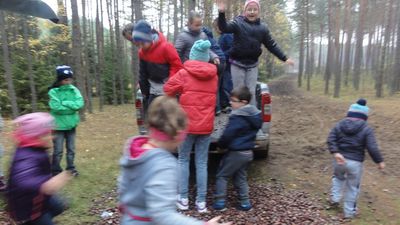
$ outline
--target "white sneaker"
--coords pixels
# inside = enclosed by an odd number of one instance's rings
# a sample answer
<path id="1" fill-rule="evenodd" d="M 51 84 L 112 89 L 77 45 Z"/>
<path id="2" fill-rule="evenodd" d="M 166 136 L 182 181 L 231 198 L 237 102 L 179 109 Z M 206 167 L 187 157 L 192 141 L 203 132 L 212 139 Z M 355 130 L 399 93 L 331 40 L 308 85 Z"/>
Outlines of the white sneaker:
<path id="1" fill-rule="evenodd" d="M 188 210 L 189 210 L 189 199 L 185 198 L 180 198 L 179 196 L 176 204 L 176 205 L 178 209 L 183 211 Z"/>
<path id="2" fill-rule="evenodd" d="M 196 200 L 196 208 L 199 213 L 207 213 L 207 211 L 206 202 L 197 202 Z"/>

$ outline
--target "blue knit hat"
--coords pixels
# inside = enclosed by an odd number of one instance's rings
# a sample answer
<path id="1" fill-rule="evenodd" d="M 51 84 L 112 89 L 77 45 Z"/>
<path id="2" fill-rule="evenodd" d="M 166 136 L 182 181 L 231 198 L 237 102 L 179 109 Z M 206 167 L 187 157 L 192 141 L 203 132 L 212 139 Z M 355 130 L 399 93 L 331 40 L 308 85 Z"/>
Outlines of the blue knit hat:
<path id="1" fill-rule="evenodd" d="M 151 25 L 147 22 L 144 20 L 139 20 L 135 25 L 132 33 L 132 37 L 135 42 L 151 42 L 153 41 L 152 30 Z"/>
<path id="2" fill-rule="evenodd" d="M 73 78 L 73 72 L 70 66 L 64 65 L 60 66 L 57 66 L 56 69 L 57 77 L 57 81 L 55 82 L 59 82 L 61 81 L 69 78 Z"/>
<path id="3" fill-rule="evenodd" d="M 207 62 L 210 60 L 209 50 L 210 50 L 211 45 L 210 41 L 206 40 L 197 40 L 192 47 L 190 52 L 189 59 L 194 60 L 200 61 Z"/>
<path id="4" fill-rule="evenodd" d="M 364 120 L 368 120 L 369 108 L 370 107 L 366 106 L 367 102 L 365 99 L 361 98 L 356 103 L 351 105 L 348 111 L 347 116 L 347 117 L 363 119 Z"/>

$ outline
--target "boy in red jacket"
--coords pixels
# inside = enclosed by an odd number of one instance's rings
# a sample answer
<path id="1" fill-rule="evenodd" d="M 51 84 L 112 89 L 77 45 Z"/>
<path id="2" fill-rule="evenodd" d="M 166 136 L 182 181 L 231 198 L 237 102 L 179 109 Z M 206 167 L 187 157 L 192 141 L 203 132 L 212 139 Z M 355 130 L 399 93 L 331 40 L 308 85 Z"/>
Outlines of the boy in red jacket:
<path id="1" fill-rule="evenodd" d="M 123 29 L 122 34 L 126 39 L 134 43 L 139 49 L 140 68 L 139 69 L 139 82 L 140 88 L 145 100 L 145 113 L 147 110 L 147 106 L 158 96 L 164 95 L 163 88 L 164 83 L 168 80 L 169 77 L 177 73 L 182 67 L 182 63 L 176 50 L 172 44 L 168 42 L 162 33 L 152 29 L 150 24 L 144 20 L 140 20 L 135 25 L 129 24 Z"/>
<path id="2" fill-rule="evenodd" d="M 179 149 L 179 161 L 180 179 L 178 191 L 179 197 L 177 204 L 178 208 L 182 210 L 189 209 L 188 195 L 189 171 L 190 154 L 194 145 L 195 154 L 197 191 L 196 204 L 197 211 L 201 213 L 207 212 L 206 203 L 207 177 L 208 150 L 210 142 L 210 135 L 213 129 L 216 101 L 216 96 L 218 80 L 216 66 L 208 63 L 209 59 L 209 51 L 211 44 L 208 40 L 197 40 L 193 46 L 190 53 L 189 60 L 184 63 L 184 68 L 168 80 L 164 87 L 165 94 L 171 96 L 180 95 L 180 104 L 188 116 L 189 122 L 188 135 L 184 142 Z"/>

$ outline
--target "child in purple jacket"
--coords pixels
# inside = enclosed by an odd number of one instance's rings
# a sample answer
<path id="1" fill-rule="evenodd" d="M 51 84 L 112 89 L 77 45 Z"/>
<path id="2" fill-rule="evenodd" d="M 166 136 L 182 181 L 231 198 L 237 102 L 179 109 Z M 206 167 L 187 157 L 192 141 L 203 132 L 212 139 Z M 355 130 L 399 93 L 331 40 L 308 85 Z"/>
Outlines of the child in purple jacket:
<path id="1" fill-rule="evenodd" d="M 7 195 L 7 210 L 11 217 L 17 224 L 34 225 L 53 225 L 52 219 L 64 211 L 64 205 L 54 194 L 62 188 L 72 177 L 70 172 L 63 172 L 56 176 L 52 177 L 51 172 L 50 159 L 47 151 L 51 144 L 52 139 L 51 132 L 53 128 L 54 121 L 52 116 L 47 113 L 38 112 L 29 114 L 19 117 L 14 121 L 16 128 L 13 134 L 17 148 L 11 164 Z"/>

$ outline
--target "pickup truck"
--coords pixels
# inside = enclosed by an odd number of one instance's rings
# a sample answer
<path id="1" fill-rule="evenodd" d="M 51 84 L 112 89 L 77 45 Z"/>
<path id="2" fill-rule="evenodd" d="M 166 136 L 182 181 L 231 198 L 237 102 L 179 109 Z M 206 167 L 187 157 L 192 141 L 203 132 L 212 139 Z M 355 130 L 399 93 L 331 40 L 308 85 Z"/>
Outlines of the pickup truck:
<path id="1" fill-rule="evenodd" d="M 256 88 L 256 96 L 257 106 L 262 112 L 263 123 L 262 128 L 257 134 L 257 137 L 255 143 L 255 148 L 254 150 L 255 158 L 267 158 L 269 151 L 270 128 L 271 118 L 271 97 L 267 83 L 258 82 Z M 214 126 L 214 130 L 211 135 L 212 141 L 210 145 L 209 154 L 220 154 L 225 152 L 225 149 L 220 149 L 217 145 L 217 141 L 222 134 L 227 124 L 229 118 L 229 114 L 222 113 L 215 117 Z M 143 135 L 147 133 L 144 119 L 143 96 L 139 88 L 137 91 L 136 96 L 135 104 L 136 110 L 136 119 L 140 134 Z"/>

